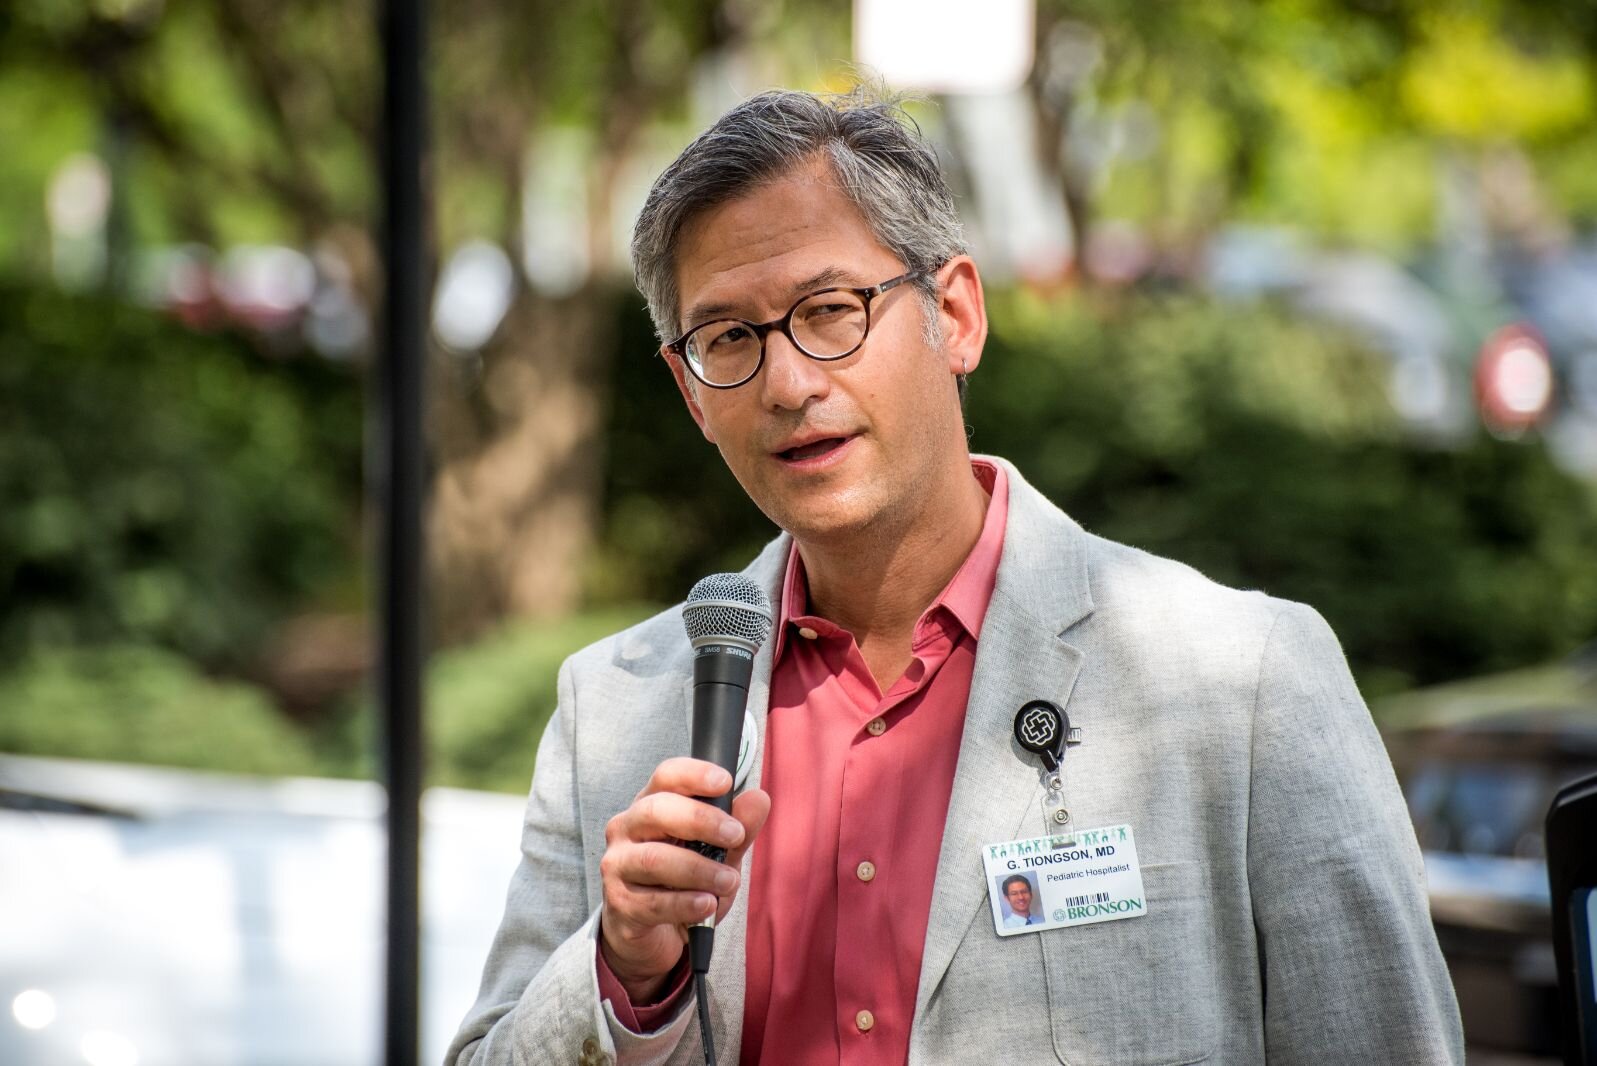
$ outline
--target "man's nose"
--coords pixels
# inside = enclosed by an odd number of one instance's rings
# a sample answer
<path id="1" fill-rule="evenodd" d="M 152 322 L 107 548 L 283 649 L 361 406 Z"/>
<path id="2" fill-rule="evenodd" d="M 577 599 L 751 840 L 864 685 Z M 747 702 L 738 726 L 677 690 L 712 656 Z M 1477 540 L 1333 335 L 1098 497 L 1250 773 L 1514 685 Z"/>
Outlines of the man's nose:
<path id="1" fill-rule="evenodd" d="M 824 398 L 830 388 L 830 375 L 823 364 L 806 356 L 781 330 L 773 330 L 767 335 L 765 361 L 759 379 L 762 403 L 769 409 L 800 410 L 812 399 Z"/>

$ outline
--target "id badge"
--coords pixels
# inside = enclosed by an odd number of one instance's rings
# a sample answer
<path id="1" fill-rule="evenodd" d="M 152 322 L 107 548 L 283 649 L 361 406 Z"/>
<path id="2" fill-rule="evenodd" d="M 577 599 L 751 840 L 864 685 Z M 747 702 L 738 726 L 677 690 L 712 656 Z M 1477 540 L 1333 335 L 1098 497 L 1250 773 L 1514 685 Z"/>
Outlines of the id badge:
<path id="1" fill-rule="evenodd" d="M 996 934 L 1002 936 L 1139 917 L 1148 912 L 1131 825 L 1118 826 L 988 845 L 982 852 Z"/>

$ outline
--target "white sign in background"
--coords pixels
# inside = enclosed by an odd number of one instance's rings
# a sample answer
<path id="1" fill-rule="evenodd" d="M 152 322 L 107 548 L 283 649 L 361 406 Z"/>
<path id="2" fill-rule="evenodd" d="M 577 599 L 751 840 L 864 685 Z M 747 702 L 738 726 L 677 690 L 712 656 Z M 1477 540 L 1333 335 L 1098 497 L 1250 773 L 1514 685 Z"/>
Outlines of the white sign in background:
<path id="1" fill-rule="evenodd" d="M 895 87 L 941 93 L 1004 93 L 1020 87 L 1029 75 L 1035 55 L 1035 0 L 988 0 L 978 5 L 965 0 L 854 0 L 854 36 L 856 61 L 875 71 Z"/>

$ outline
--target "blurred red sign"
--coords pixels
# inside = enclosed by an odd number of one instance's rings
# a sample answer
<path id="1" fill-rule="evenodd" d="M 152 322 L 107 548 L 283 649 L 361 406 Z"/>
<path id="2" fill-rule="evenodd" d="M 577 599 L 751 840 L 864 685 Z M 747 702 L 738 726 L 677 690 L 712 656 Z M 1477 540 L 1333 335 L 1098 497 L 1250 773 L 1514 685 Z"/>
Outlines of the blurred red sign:
<path id="1" fill-rule="evenodd" d="M 1477 402 L 1483 422 L 1493 430 L 1511 432 L 1523 431 L 1537 424 L 1550 408 L 1554 393 L 1553 369 L 1544 343 L 1537 332 L 1523 322 L 1501 327 L 1483 344 L 1476 367 L 1474 383 Z"/>

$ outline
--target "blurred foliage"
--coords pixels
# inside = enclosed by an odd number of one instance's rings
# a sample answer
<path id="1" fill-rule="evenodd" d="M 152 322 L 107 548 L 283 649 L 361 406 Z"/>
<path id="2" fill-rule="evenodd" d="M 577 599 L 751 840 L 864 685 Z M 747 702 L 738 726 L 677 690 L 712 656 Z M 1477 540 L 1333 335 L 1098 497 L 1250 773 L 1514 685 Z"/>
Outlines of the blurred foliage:
<path id="1" fill-rule="evenodd" d="M 1272 308 L 1215 306 L 1187 298 L 1135 296 L 1045 301 L 1029 294 L 989 294 L 994 334 L 967 398 L 973 450 L 1009 457 L 1031 482 L 1093 532 L 1186 562 L 1221 582 L 1309 602 L 1329 617 L 1367 691 L 1378 692 L 1535 662 L 1597 635 L 1597 493 L 1554 467 L 1538 443 L 1480 439 L 1461 450 L 1433 450 L 1404 439 L 1386 398 L 1386 362 L 1330 328 L 1302 323 Z M 605 537 L 591 571 L 595 597 L 677 600 L 703 572 L 740 567 L 776 531 L 747 499 L 683 410 L 664 369 L 648 359 L 647 324 L 637 315 L 623 330 L 633 346 L 614 382 Z"/>
<path id="2" fill-rule="evenodd" d="M 1505 442 L 1483 436 L 1457 450 L 1431 450 L 1399 435 L 1385 397 L 1386 364 L 1328 328 L 1299 323 L 1271 309 L 1218 307 L 1186 299 L 1137 299 L 1105 308 L 1082 302 L 1051 308 L 1030 300 L 1000 301 L 993 314 L 995 333 L 968 398 L 974 448 L 1010 457 L 1034 484 L 1096 533 L 1189 563 L 1216 580 L 1310 603 L 1328 617 L 1368 694 L 1486 672 L 1558 656 L 1597 634 L 1597 490 L 1559 470 L 1537 441 Z"/>
<path id="3" fill-rule="evenodd" d="M 112 238 L 144 245 L 196 241 L 215 246 L 248 241 L 287 241 L 308 246 L 339 220 L 364 221 L 372 200 L 370 148 L 377 95 L 376 37 L 370 7 L 360 4 L 260 3 L 255 0 L 129 0 L 125 3 L 61 3 L 54 0 L 22 0 L 0 20 L 0 131 L 18 150 L 9 173 L 0 174 L 0 206 L 29 208 L 9 213 L 19 224 L 9 235 L 0 227 L 0 264 L 47 269 L 48 229 L 39 207 L 48 177 L 66 152 L 95 152 L 107 159 L 119 182 Z"/>
<path id="4" fill-rule="evenodd" d="M 1435 14 L 1422 20 L 1423 37 L 1401 70 L 1400 92 L 1407 109 L 1421 125 L 1451 138 L 1480 143 L 1499 143 L 1506 140 L 1541 140 L 1578 129 L 1593 116 L 1592 79 L 1588 62 L 1568 41 L 1556 41 L 1537 56 L 1475 12 L 1452 11 Z"/>
<path id="5" fill-rule="evenodd" d="M 427 686 L 429 761 L 427 772 L 429 784 L 480 788 L 524 794 L 528 787 L 536 749 L 556 702 L 556 677 L 561 662 L 574 651 L 643 619 L 657 608 L 633 605 L 577 614 L 558 622 L 515 622 L 472 644 L 436 654 L 431 664 Z"/>
<path id="6" fill-rule="evenodd" d="M 159 648 L 118 643 L 93 648 L 39 650 L 0 673 L 0 752 L 166 765 L 239 773 L 360 778 L 374 775 L 374 711 L 365 700 L 352 700 L 308 729 L 290 724 L 265 691 L 244 681 L 207 678 L 185 657 Z M 514 622 L 468 646 L 440 651 L 431 658 L 427 675 L 427 784 L 526 793 L 537 746 L 556 703 L 556 677 L 560 664 L 572 653 L 653 613 L 655 607 L 632 605 L 576 614 L 557 622 Z"/>
<path id="7" fill-rule="evenodd" d="M 38 652 L 0 676 L 0 750 L 21 754 L 149 763 L 243 773 L 308 775 L 326 773 L 328 768 L 260 690 L 243 683 L 205 678 L 186 658 L 167 651 L 133 645 L 113 644 L 91 649 L 52 649 Z"/>
<path id="8" fill-rule="evenodd" d="M 326 591 L 330 581 L 358 570 L 355 516 L 360 491 L 361 399 L 357 380 L 323 361 L 268 362 L 237 336 L 198 334 L 159 314 L 112 300 L 0 285 L 0 588 L 0 659 L 34 648 L 128 640 L 167 646 L 203 663 L 240 669 L 248 664 L 270 629 L 287 611 Z"/>
<path id="9" fill-rule="evenodd" d="M 612 345 L 593 306 L 626 267 L 623 233 L 643 173 L 670 147 L 686 113 L 750 33 L 773 38 L 780 9 L 710 0 L 623 0 L 575 4 L 541 0 L 475 0 L 441 7 L 428 27 L 429 186 L 440 278 L 462 242 L 487 240 L 532 271 L 511 273 L 503 328 L 469 358 L 485 387 L 438 388 L 430 398 L 429 431 L 437 491 L 429 499 L 427 558 L 437 630 L 450 640 L 490 628 L 509 616 L 556 615 L 576 607 L 580 561 L 594 539 L 603 398 L 592 386 Z M 23 0 L 0 13 L 0 131 L 29 143 L 15 172 L 0 166 L 0 203 L 22 220 L 15 238 L 0 224 L 0 270 L 56 271 L 75 242 L 54 239 L 39 207 L 65 152 L 92 153 L 109 176 L 113 195 L 103 229 L 89 220 L 112 281 L 135 276 L 165 288 L 156 250 L 187 244 L 219 252 L 245 242 L 286 246 L 313 256 L 330 288 L 363 310 L 375 307 L 381 288 L 376 202 L 381 76 L 378 7 L 307 0 L 118 0 L 114 3 Z M 846 34 L 846 3 L 820 0 L 802 13 Z M 46 146 L 32 143 L 35 123 L 50 123 Z M 553 205 L 539 192 L 554 183 Z"/>
<path id="10" fill-rule="evenodd" d="M 1438 196 L 1440 171 L 1511 149 L 1533 160 L 1539 188 L 1563 217 L 1587 225 L 1597 223 L 1597 181 L 1562 162 L 1597 150 L 1597 8 L 1590 4 L 1538 4 L 1497 0 L 1268 0 L 1247 4 L 1171 4 L 1158 0 L 1041 0 L 1038 7 L 1039 71 L 1032 90 L 1041 112 L 1072 137 L 1061 146 L 1060 178 L 1074 189 L 1078 220 L 1118 217 L 1147 225 L 1166 239 L 1203 232 L 1236 217 L 1306 228 L 1334 241 L 1405 251 L 1447 236 Z"/>

